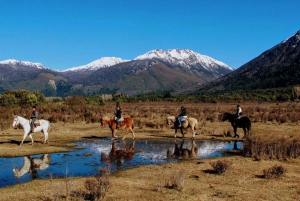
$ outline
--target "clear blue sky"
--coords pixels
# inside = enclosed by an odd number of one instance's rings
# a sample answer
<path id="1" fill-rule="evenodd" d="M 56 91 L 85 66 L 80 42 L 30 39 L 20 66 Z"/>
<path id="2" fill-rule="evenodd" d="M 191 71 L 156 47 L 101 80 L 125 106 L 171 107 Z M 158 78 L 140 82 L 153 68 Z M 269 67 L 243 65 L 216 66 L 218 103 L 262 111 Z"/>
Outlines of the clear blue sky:
<path id="1" fill-rule="evenodd" d="M 182 49 L 186 48 L 221 61 L 236 69 L 300 30 L 300 0 L 150 0 L 18 0 L 0 0 L 0 61 L 8 59 L 15 59 L 23 61 L 39 62 L 52 69 L 65 69 L 86 64 L 105 56 L 114 56 L 130 60 L 153 49 Z"/>

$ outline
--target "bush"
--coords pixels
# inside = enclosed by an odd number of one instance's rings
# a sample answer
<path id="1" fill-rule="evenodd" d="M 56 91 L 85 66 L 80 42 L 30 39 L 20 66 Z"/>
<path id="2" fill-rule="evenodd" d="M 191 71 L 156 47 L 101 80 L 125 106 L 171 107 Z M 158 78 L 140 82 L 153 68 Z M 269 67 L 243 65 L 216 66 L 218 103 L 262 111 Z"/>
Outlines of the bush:
<path id="1" fill-rule="evenodd" d="M 224 174 L 227 170 L 232 165 L 231 162 L 224 160 L 217 160 L 219 161 L 210 162 L 210 164 L 213 168 L 214 172 L 219 175 Z"/>
<path id="2" fill-rule="evenodd" d="M 95 177 L 91 179 L 87 179 L 84 184 L 89 193 L 89 200 L 96 200 L 102 198 L 104 198 L 108 190 L 109 185 L 109 181 L 110 169 L 108 168 L 101 168 L 99 169 L 100 173 L 95 175 Z"/>
<path id="3" fill-rule="evenodd" d="M 275 178 L 273 179 L 277 179 L 284 175 L 286 173 L 286 169 L 281 165 L 274 165 L 274 166 L 268 169 L 263 170 L 263 174 L 264 178 L 270 179 Z"/>
<path id="4" fill-rule="evenodd" d="M 184 187 L 185 176 L 185 172 L 182 170 L 177 173 L 173 174 L 165 179 L 165 187 L 168 188 L 175 189 L 179 191 L 182 191 Z"/>

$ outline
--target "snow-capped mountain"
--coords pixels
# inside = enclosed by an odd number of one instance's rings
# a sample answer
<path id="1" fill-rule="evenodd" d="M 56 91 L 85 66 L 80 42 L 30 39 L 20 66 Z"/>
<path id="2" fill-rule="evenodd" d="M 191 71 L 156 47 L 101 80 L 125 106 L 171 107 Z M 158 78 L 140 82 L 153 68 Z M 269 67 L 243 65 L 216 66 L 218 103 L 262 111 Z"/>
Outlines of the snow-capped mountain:
<path id="1" fill-rule="evenodd" d="M 177 49 L 171 49 L 166 51 L 159 49 L 155 50 L 153 50 L 146 53 L 135 58 L 134 60 L 153 59 L 158 59 L 170 63 L 168 64 L 176 65 L 185 66 L 183 67 L 189 68 L 192 66 L 200 65 L 207 70 L 211 71 L 212 70 L 221 67 L 223 67 L 229 70 L 233 70 L 233 69 L 224 63 L 220 61 L 214 59 L 208 56 L 204 55 L 202 55 L 191 50 L 185 49 L 181 50 Z"/>
<path id="2" fill-rule="evenodd" d="M 128 61 L 120 58 L 114 57 L 103 57 L 90 63 L 85 65 L 80 66 L 67 69 L 61 72 L 72 71 L 93 71 L 98 69 L 108 67 L 121 63 Z"/>
<path id="3" fill-rule="evenodd" d="M 3 64 L 13 66 L 13 67 L 22 66 L 30 67 L 40 69 L 49 69 L 47 68 L 40 63 L 35 63 L 27 61 L 22 61 L 11 59 L 7 59 L 9 60 L 0 61 L 0 64 Z"/>

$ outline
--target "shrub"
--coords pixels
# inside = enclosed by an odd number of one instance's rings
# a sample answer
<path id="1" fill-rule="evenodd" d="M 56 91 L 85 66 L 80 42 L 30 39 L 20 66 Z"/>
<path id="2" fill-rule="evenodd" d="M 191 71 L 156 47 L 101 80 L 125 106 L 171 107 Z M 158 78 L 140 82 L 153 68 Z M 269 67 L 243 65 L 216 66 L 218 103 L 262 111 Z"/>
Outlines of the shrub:
<path id="1" fill-rule="evenodd" d="M 219 161 L 210 162 L 210 164 L 213 168 L 214 172 L 219 175 L 224 174 L 227 170 L 232 165 L 231 162 L 224 160 L 217 160 Z"/>
<path id="2" fill-rule="evenodd" d="M 95 177 L 91 179 L 87 179 L 84 184 L 89 193 L 89 199 L 92 200 L 96 200 L 102 198 L 104 198 L 108 190 L 109 185 L 109 181 L 110 169 L 108 168 L 100 168 L 99 171 L 100 173 L 95 175 Z"/>
<path id="3" fill-rule="evenodd" d="M 270 179 L 275 178 L 273 179 L 277 179 L 284 175 L 286 173 L 286 169 L 281 165 L 274 165 L 274 166 L 268 169 L 263 170 L 263 174 L 264 178 Z"/>
<path id="4" fill-rule="evenodd" d="M 168 188 L 175 189 L 179 191 L 182 191 L 184 187 L 185 178 L 185 174 L 184 170 L 182 170 L 177 173 L 172 174 L 174 175 L 169 176 L 166 178 L 165 179 L 165 187 Z"/>

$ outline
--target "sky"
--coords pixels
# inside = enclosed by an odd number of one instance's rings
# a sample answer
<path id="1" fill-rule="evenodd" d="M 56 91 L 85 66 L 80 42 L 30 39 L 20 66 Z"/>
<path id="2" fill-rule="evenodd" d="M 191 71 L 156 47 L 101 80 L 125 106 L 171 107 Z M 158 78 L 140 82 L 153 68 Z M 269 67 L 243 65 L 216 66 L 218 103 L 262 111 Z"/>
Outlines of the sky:
<path id="1" fill-rule="evenodd" d="M 235 69 L 250 61 L 265 51 L 271 48 L 300 30 L 300 0 L 0 0 L 0 61 L 11 59 L 41 63 L 46 67 L 56 70 L 62 70 L 87 64 L 102 57 L 117 57 L 127 60 L 132 60 L 138 56 L 155 49 L 189 49 L 201 54 L 206 55 L 223 62 Z"/>

